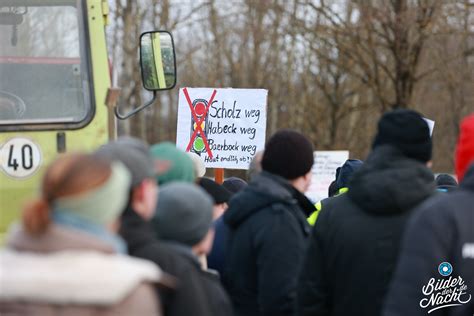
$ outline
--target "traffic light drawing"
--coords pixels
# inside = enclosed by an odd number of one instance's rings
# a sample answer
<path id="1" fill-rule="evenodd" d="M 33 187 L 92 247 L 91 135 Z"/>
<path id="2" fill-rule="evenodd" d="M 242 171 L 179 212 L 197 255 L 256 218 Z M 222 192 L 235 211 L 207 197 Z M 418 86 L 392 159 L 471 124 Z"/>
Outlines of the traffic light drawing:
<path id="1" fill-rule="evenodd" d="M 195 99 L 192 105 L 194 109 L 194 112 L 197 118 L 200 123 L 201 130 L 202 130 L 206 137 L 208 133 L 208 114 L 206 110 L 208 104 L 207 100 L 203 99 Z M 205 151 L 206 151 L 206 147 L 203 138 L 201 134 L 198 134 L 194 139 L 191 147 L 191 151 L 199 155 Z M 193 115 L 191 115 L 191 136 L 193 135 L 197 127 L 198 122 L 196 122 Z"/>
<path id="2" fill-rule="evenodd" d="M 185 96 L 191 112 L 192 117 L 191 128 L 191 135 L 189 143 L 186 149 L 187 152 L 192 151 L 201 154 L 204 150 L 201 151 L 195 150 L 193 145 L 195 144 L 197 149 L 201 148 L 201 143 L 202 143 L 207 153 L 212 160 L 213 156 L 207 140 L 207 136 L 202 127 L 208 130 L 207 123 L 207 115 L 210 105 L 212 104 L 217 91 L 214 89 L 209 101 L 206 101 L 202 99 L 196 99 L 193 103 L 186 88 L 183 88 L 183 92 Z M 201 141 L 194 142 L 200 137 Z"/>

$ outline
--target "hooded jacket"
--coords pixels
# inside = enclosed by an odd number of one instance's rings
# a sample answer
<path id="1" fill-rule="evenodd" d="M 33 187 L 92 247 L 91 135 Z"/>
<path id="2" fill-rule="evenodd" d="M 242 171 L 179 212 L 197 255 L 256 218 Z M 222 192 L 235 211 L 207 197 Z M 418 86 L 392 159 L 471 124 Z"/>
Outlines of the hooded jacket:
<path id="1" fill-rule="evenodd" d="M 474 114 L 471 114 L 463 119 L 460 126 L 460 132 L 456 148 L 455 168 L 458 181 L 462 181 L 465 173 L 468 169 L 469 165 L 474 161 L 474 137 L 471 136 L 474 135 Z"/>
<path id="2" fill-rule="evenodd" d="M 13 230 L 9 236 L 6 248 L 0 252 L 0 315 L 7 315 L 112 315 L 162 315 L 158 300 L 152 284 L 160 280 L 161 272 L 152 262 L 115 254 L 112 246 L 90 234 L 75 229 L 65 228 L 61 225 L 52 224 L 42 236 L 33 236 L 20 229 Z"/>
<path id="3" fill-rule="evenodd" d="M 346 193 L 348 190 L 347 186 L 354 172 L 358 170 L 363 164 L 362 160 L 352 159 L 348 159 L 342 166 L 337 168 L 336 175 L 336 179 L 334 183 L 334 188 L 333 188 L 336 192 L 332 197 L 329 193 L 330 196 L 320 201 L 315 204 L 316 210 L 308 218 L 308 223 L 312 226 L 314 226 L 317 219 L 319 213 L 322 209 L 325 204 L 331 199 L 338 195 Z"/>
<path id="4" fill-rule="evenodd" d="M 336 183 L 337 189 L 338 191 L 343 188 L 347 187 L 351 178 L 355 171 L 357 171 L 363 164 L 364 163 L 360 160 L 354 159 L 348 159 L 342 166 L 336 178 Z"/>
<path id="5" fill-rule="evenodd" d="M 380 314 L 384 296 L 387 290 L 398 255 L 400 240 L 407 220 L 412 209 L 434 193 L 434 180 L 432 172 L 420 162 L 405 157 L 395 148 L 388 146 L 379 146 L 371 153 L 365 163 L 353 176 L 347 193 L 331 199 L 321 212 L 313 230 L 298 289 L 298 303 L 300 315 L 353 315 L 375 316 Z"/>
<path id="6" fill-rule="evenodd" d="M 190 269 L 186 272 L 189 274 L 194 274 L 199 277 L 201 289 L 200 290 L 205 296 L 207 306 L 210 308 L 211 312 L 210 316 L 214 315 L 219 316 L 231 316 L 233 313 L 231 303 L 227 294 L 222 287 L 218 273 L 212 270 L 204 270 L 201 268 L 201 264 L 198 257 L 192 252 L 191 247 L 181 244 L 169 241 L 164 242 L 164 244 L 181 256 L 181 258 L 190 264 Z M 194 316 L 194 313 L 189 314 Z"/>
<path id="7" fill-rule="evenodd" d="M 173 316 L 190 315 L 203 316 L 220 315 L 224 316 L 229 314 L 230 304 L 217 278 L 209 276 L 207 272 L 203 271 L 197 267 L 195 261 L 188 256 L 184 256 L 168 244 L 157 240 L 149 224 L 133 211 L 131 209 L 127 209 L 122 217 L 122 223 L 120 233 L 126 242 L 129 250 L 129 254 L 133 256 L 150 260 L 157 264 L 166 272 L 177 278 L 178 283 L 176 289 L 172 294 L 168 291 L 159 290 L 162 297 L 165 315 Z M 204 290 L 208 288 L 214 289 L 217 292 L 211 292 Z M 221 308 L 227 303 L 227 308 Z M 220 312 L 216 312 L 219 308 Z"/>
<path id="8" fill-rule="evenodd" d="M 474 208 L 474 164 L 466 174 L 458 190 L 445 194 L 441 194 L 427 201 L 416 210 L 407 228 L 399 261 L 385 305 L 384 316 L 397 316 L 408 315 L 412 316 L 425 315 L 432 309 L 442 307 L 431 312 L 430 315 L 437 316 L 461 316 L 474 314 Z M 442 290 L 434 291 L 426 296 L 422 291 L 433 277 L 436 281 L 445 279 L 461 277 L 466 287 L 463 294 L 457 299 L 450 301 L 448 296 L 442 294 Z M 452 267 L 451 275 L 443 276 L 438 270 L 442 262 L 448 262 Z M 431 304 L 429 300 L 432 296 L 445 298 L 449 300 L 442 304 Z M 455 286 L 451 290 L 459 290 L 460 286 Z M 455 306 L 441 307 L 452 304 L 460 304 Z"/>
<path id="9" fill-rule="evenodd" d="M 305 219 L 314 208 L 311 202 L 301 193 L 294 188 L 287 180 L 264 171 L 260 174 L 242 191 L 236 194 L 230 202 L 229 208 L 224 215 L 224 221 L 230 229 L 230 233 L 225 261 L 223 281 L 234 305 L 235 314 L 248 316 L 257 315 L 295 315 L 296 301 L 296 289 L 297 277 L 306 247 L 306 240 L 311 229 Z"/>

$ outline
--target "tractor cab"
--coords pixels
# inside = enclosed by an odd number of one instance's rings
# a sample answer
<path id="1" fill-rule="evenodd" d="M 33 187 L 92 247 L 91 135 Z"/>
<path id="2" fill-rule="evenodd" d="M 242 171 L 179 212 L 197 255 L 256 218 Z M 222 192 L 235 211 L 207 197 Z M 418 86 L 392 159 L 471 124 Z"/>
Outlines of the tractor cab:
<path id="1" fill-rule="evenodd" d="M 20 217 L 22 205 L 39 190 L 41 177 L 46 167 L 58 154 L 70 151 L 92 151 L 116 136 L 116 119 L 125 119 L 154 103 L 158 91 L 174 88 L 176 80 L 176 69 L 173 39 L 170 33 L 163 31 L 144 32 L 140 39 L 140 63 L 144 88 L 154 92 L 152 100 L 126 113 L 116 107 L 118 88 L 112 88 L 105 32 L 109 10 L 108 3 L 103 0 L 0 0 L 0 244 L 9 225 Z"/>

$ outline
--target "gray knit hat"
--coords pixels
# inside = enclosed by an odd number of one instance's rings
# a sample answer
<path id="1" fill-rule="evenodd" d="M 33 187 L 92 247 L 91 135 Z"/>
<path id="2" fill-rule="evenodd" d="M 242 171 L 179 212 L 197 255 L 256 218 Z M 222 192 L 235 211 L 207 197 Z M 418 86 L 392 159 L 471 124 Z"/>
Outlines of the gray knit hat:
<path id="1" fill-rule="evenodd" d="M 153 227 L 159 239 L 164 240 L 173 241 L 190 246 L 194 246 L 203 239 L 212 225 L 213 201 L 211 197 L 201 188 L 194 184 L 182 182 L 175 182 L 164 185 L 160 189 L 157 208 L 154 219 L 152 221 Z"/>
<path id="2" fill-rule="evenodd" d="M 128 136 L 123 136 L 112 142 L 106 144 L 102 146 L 96 151 L 96 155 L 111 161 L 117 160 L 121 162 L 125 165 L 132 175 L 131 187 L 137 187 L 144 179 L 154 179 L 156 175 L 165 172 L 169 169 L 169 163 L 163 161 L 155 160 L 150 156 L 148 144 L 140 139 Z"/>
<path id="3" fill-rule="evenodd" d="M 148 145 L 139 139 L 130 137 L 122 137 L 114 141 L 101 146 L 96 152 L 97 156 L 112 160 L 117 160 L 121 162 L 125 165 L 132 175 L 132 180 L 131 187 L 134 187 L 140 184 L 145 178 L 154 178 L 155 176 L 153 160 L 148 151 Z"/>

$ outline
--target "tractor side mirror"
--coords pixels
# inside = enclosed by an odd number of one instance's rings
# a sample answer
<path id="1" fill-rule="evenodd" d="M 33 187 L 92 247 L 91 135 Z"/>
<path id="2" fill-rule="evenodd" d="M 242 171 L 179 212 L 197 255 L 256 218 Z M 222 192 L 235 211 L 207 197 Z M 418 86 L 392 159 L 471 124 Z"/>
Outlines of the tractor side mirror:
<path id="1" fill-rule="evenodd" d="M 140 37 L 140 64 L 143 84 L 144 88 L 151 91 L 155 91 L 172 89 L 176 83 L 176 65 L 174 45 L 172 35 L 166 31 L 153 31 L 142 33 Z"/>

